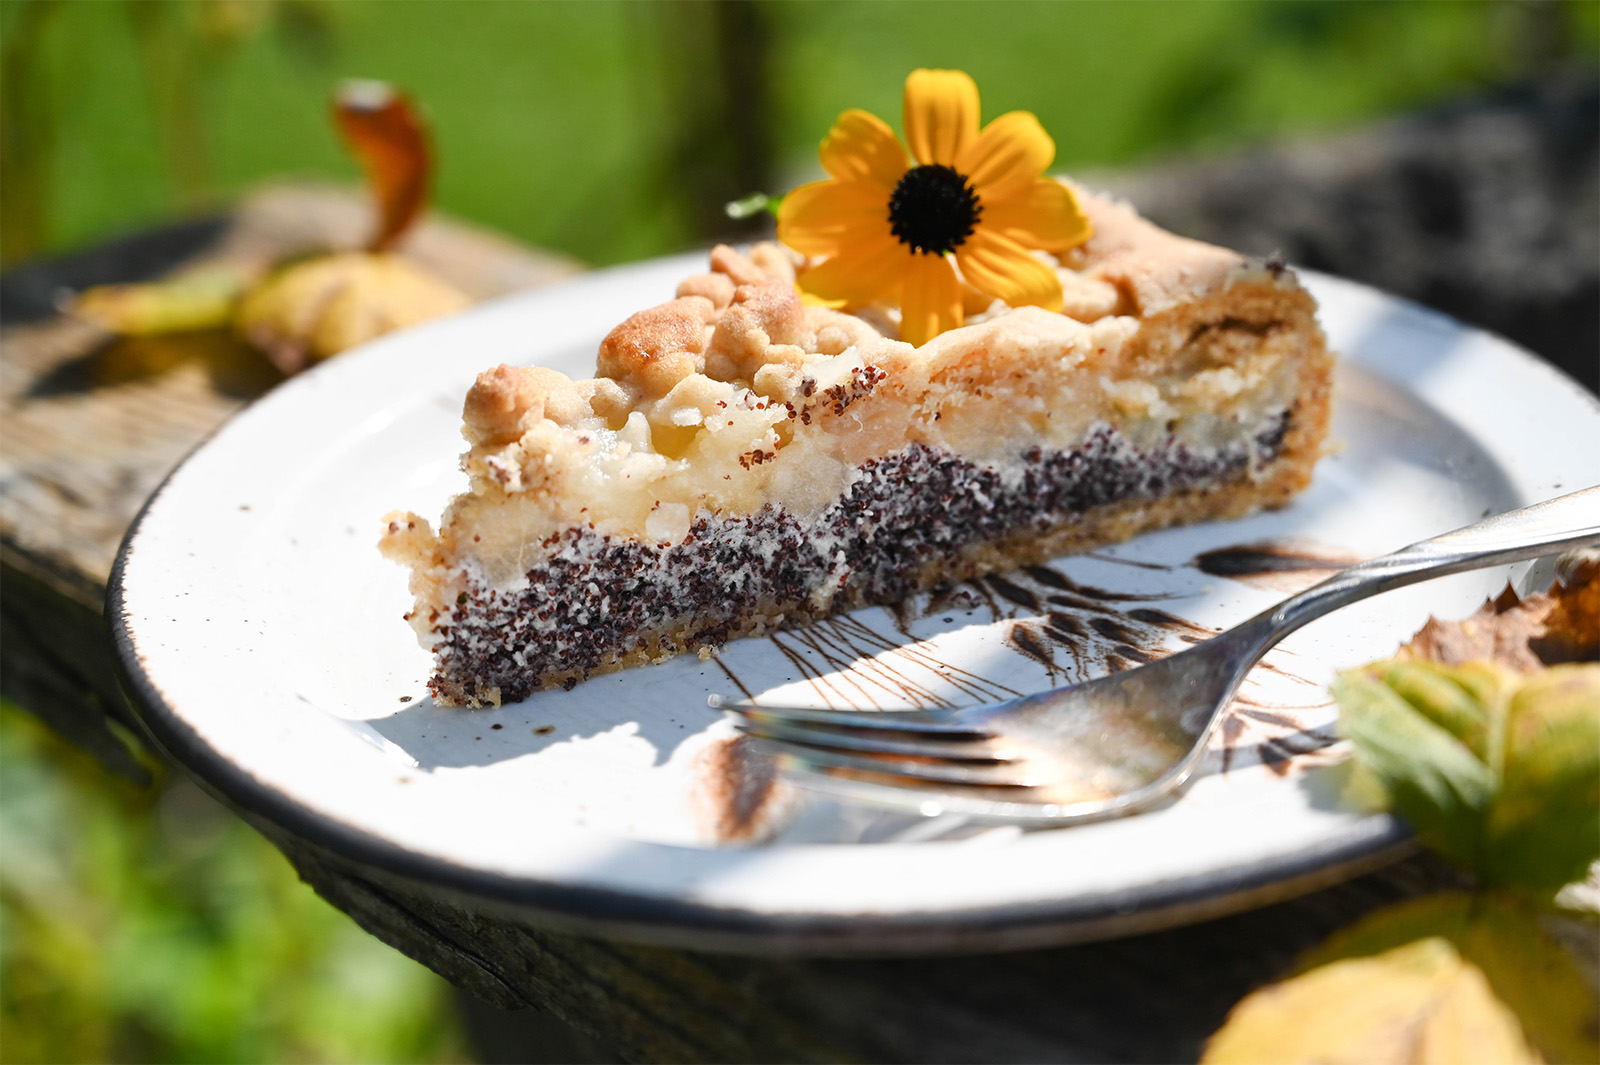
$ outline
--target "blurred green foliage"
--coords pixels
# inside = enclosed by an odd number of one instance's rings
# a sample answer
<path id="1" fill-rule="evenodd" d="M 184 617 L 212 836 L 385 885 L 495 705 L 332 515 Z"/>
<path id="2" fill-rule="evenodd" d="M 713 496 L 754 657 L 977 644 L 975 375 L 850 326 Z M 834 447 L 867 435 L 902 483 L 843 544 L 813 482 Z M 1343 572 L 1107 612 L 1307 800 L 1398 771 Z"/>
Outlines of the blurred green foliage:
<path id="1" fill-rule="evenodd" d="M 1331 688 L 1340 706 L 1340 730 L 1352 740 L 1355 756 L 1349 785 L 1354 799 L 1371 796 L 1406 819 L 1426 846 L 1465 869 L 1490 889 L 1527 892 L 1546 900 L 1565 885 L 1580 880 L 1600 854 L 1600 665 L 1562 664 L 1528 676 L 1496 662 L 1473 661 L 1458 665 L 1395 659 L 1342 673 Z"/>
<path id="2" fill-rule="evenodd" d="M 718 233 L 713 201 L 752 191 L 755 181 L 776 192 L 816 174 L 815 146 L 841 109 L 863 106 L 898 124 L 902 79 L 915 66 L 956 66 L 972 72 L 984 92 L 985 118 L 1016 108 L 1035 110 L 1058 141 L 1061 168 L 1121 165 L 1165 153 L 1223 148 L 1292 132 L 1335 127 L 1535 74 L 1556 63 L 1595 64 L 1600 38 L 1593 0 L 1459 0 L 1143 2 L 779 2 L 387 3 L 326 0 L 9 0 L 0 6 L 5 69 L 4 249 L 7 260 L 59 250 L 226 200 L 256 182 L 289 176 L 354 180 L 357 170 L 341 153 L 325 112 L 331 86 L 342 76 L 380 77 L 412 91 L 431 118 L 441 161 L 436 200 L 443 209 L 599 264 L 643 257 L 699 243 Z"/>
<path id="3" fill-rule="evenodd" d="M 445 981 L 374 939 L 302 884 L 279 852 L 190 783 L 170 773 L 153 789 L 125 783 L 13 706 L 0 702 L 0 1062 L 448 1062 L 468 1059 Z"/>

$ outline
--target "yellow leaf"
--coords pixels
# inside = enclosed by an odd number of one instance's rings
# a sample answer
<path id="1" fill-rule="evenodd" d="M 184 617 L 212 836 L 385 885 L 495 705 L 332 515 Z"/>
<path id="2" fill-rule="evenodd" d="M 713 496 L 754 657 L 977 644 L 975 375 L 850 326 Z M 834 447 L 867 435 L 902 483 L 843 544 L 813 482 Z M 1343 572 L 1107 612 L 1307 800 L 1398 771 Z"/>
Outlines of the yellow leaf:
<path id="1" fill-rule="evenodd" d="M 1540 1062 L 1524 1039 L 1516 1017 L 1494 995 L 1481 971 L 1464 960 L 1447 940 L 1432 936 L 1372 957 L 1335 962 L 1252 994 L 1235 1007 L 1223 1028 L 1211 1038 L 1202 1063 L 1348 1063 L 1352 1065 L 1500 1063 Z"/>
<path id="2" fill-rule="evenodd" d="M 109 332 L 132 336 L 149 336 L 214 328 L 225 325 L 230 321 L 247 279 L 236 271 L 211 270 L 157 282 L 96 286 L 82 291 L 67 304 L 67 312 Z"/>
<path id="3" fill-rule="evenodd" d="M 1327 1062 L 1398 1063 L 1600 1061 L 1600 1047 L 1592 1038 L 1597 1010 L 1585 983 L 1564 951 L 1547 937 L 1532 916 L 1507 898 L 1455 894 L 1424 898 L 1382 910 L 1334 937 L 1309 956 L 1298 976 L 1254 993 L 1239 1004 L 1209 1043 L 1202 1062 Z"/>
<path id="4" fill-rule="evenodd" d="M 285 267 L 247 292 L 234 319 L 239 334 L 258 348 L 285 374 L 294 374 L 312 362 L 324 359 L 381 335 L 464 309 L 471 301 L 447 283 L 393 253 L 347 252 L 313 257 Z"/>

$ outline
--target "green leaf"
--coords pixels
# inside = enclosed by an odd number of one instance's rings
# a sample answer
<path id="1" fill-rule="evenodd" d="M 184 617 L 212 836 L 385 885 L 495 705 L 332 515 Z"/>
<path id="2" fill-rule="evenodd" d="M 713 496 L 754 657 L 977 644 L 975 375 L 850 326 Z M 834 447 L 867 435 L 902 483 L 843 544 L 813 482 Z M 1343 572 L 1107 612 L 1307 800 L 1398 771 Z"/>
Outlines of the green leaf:
<path id="1" fill-rule="evenodd" d="M 1489 708 L 1502 702 L 1507 679 L 1504 671 L 1482 662 L 1451 668 L 1430 662 L 1407 662 L 1393 661 L 1381 667 L 1380 678 L 1412 707 L 1465 744 L 1478 760 L 1487 764 L 1492 763 L 1491 736 L 1496 722 Z"/>
<path id="2" fill-rule="evenodd" d="M 773 196 L 759 192 L 755 192 L 739 199 L 727 202 L 724 206 L 725 213 L 732 219 L 743 219 L 764 212 L 776 218 L 784 196 Z"/>
<path id="3" fill-rule="evenodd" d="M 1353 671 L 1341 675 L 1332 687 L 1341 709 L 1340 728 L 1355 746 L 1356 755 L 1366 768 L 1381 779 L 1396 812 L 1405 818 L 1427 846 L 1473 870 L 1481 864 L 1482 825 L 1497 785 L 1493 772 L 1464 742 L 1411 703 L 1373 671 Z M 1401 679 L 1417 675 L 1397 665 Z"/>
<path id="4" fill-rule="evenodd" d="M 1449 666 L 1427 661 L 1386 661 L 1342 675 L 1333 687 L 1341 706 L 1341 727 L 1356 748 L 1348 789 L 1370 797 L 1377 790 L 1395 812 L 1409 820 L 1424 844 L 1473 872 L 1494 888 L 1517 887 L 1546 897 L 1583 875 L 1600 854 L 1600 665 L 1563 665 L 1526 676 L 1486 661 Z"/>
<path id="5" fill-rule="evenodd" d="M 1501 781 L 1487 820 L 1484 876 L 1490 884 L 1514 884 L 1549 893 L 1581 878 L 1600 853 L 1600 665 L 1557 666 L 1529 679 L 1509 700 L 1505 717 Z"/>

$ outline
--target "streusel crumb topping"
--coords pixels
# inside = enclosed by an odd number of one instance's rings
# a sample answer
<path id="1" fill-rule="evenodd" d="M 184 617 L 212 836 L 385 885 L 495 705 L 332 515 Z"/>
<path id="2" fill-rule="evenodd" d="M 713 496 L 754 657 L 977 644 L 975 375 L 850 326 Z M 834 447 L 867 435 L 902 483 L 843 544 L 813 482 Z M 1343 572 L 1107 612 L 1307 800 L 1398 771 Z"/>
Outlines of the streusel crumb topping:
<path id="1" fill-rule="evenodd" d="M 1069 448 L 1107 424 L 1135 443 L 1172 439 L 1198 451 L 1233 445 L 1270 410 L 1295 403 L 1294 354 L 1314 324 L 1312 303 L 1288 272 L 1250 265 L 1238 254 L 1164 233 L 1113 201 L 1082 194 L 1096 236 L 1051 263 L 1063 281 L 1064 313 L 996 303 L 917 349 L 898 340 L 894 309 L 873 306 L 850 313 L 804 304 L 794 285 L 799 259 L 780 245 L 759 243 L 746 254 L 722 245 L 712 251 L 709 271 L 684 279 L 671 300 L 626 318 L 600 343 L 596 378 L 576 381 L 550 369 L 501 366 L 483 373 L 467 395 L 464 417 L 470 491 L 453 502 L 437 535 L 412 514 L 386 549 L 409 560 L 423 582 L 465 562 L 494 584 L 514 584 L 529 567 L 542 537 L 573 527 L 661 543 L 682 541 L 699 513 L 749 514 L 773 503 L 806 521 L 838 498 L 861 466 L 916 443 L 1005 469 L 1031 446 Z M 454 542 L 456 527 L 473 529 L 472 544 Z"/>

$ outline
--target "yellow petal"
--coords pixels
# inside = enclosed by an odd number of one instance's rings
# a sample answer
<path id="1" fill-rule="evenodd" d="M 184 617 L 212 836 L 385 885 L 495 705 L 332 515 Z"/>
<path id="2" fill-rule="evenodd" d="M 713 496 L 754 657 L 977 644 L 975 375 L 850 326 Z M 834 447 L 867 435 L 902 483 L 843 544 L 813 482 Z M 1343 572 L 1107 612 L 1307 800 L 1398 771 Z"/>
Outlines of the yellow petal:
<path id="1" fill-rule="evenodd" d="M 904 268 L 901 293 L 902 321 L 899 338 L 915 346 L 920 346 L 946 330 L 961 326 L 963 304 L 960 284 L 950 263 L 942 256 L 914 253 Z"/>
<path id="2" fill-rule="evenodd" d="M 963 280 L 961 287 L 963 310 L 963 319 L 985 312 L 991 307 L 995 299 L 992 295 L 985 293 Z"/>
<path id="3" fill-rule="evenodd" d="M 1026 191 L 1054 159 L 1055 144 L 1033 113 L 1018 111 L 999 116 L 966 144 L 954 163 L 955 169 L 971 181 L 985 207 Z"/>
<path id="4" fill-rule="evenodd" d="M 885 197 L 892 190 L 909 166 L 905 150 L 888 125 L 865 110 L 853 109 L 842 113 L 821 144 L 820 159 L 824 168 L 831 176 L 842 181 L 866 181 L 884 186 Z"/>
<path id="5" fill-rule="evenodd" d="M 1039 178 L 1019 193 L 993 203 L 985 203 L 980 228 L 1005 236 L 1025 247 L 1057 252 L 1076 247 L 1093 235 L 1093 229 L 1071 189 L 1052 178 Z"/>
<path id="6" fill-rule="evenodd" d="M 836 310 L 845 308 L 849 305 L 849 301 L 841 298 L 833 299 L 826 299 L 801 289 L 800 296 L 802 307 L 822 307 Z"/>
<path id="7" fill-rule="evenodd" d="M 1010 306 L 1036 306 L 1056 312 L 1062 311 L 1063 295 L 1060 280 L 1053 269 L 1033 256 L 1020 243 L 981 227 L 956 250 L 956 258 L 965 280 L 978 289 L 1002 300 Z"/>
<path id="8" fill-rule="evenodd" d="M 912 72 L 906 81 L 904 97 L 904 123 L 907 144 L 919 165 L 938 164 L 955 167 L 957 157 L 977 135 L 980 114 L 978 89 L 971 77 L 961 71 L 920 69 Z"/>
<path id="9" fill-rule="evenodd" d="M 802 292 L 829 306 L 863 305 L 878 299 L 897 283 L 907 255 L 905 247 L 884 233 L 882 240 L 867 240 L 848 247 L 838 255 L 803 271 L 797 278 L 797 286 Z"/>
<path id="10" fill-rule="evenodd" d="M 865 182 L 828 180 L 802 186 L 784 197 L 778 213 L 777 234 L 780 241 L 808 256 L 834 256 L 872 237 L 889 237 L 888 194 Z"/>

